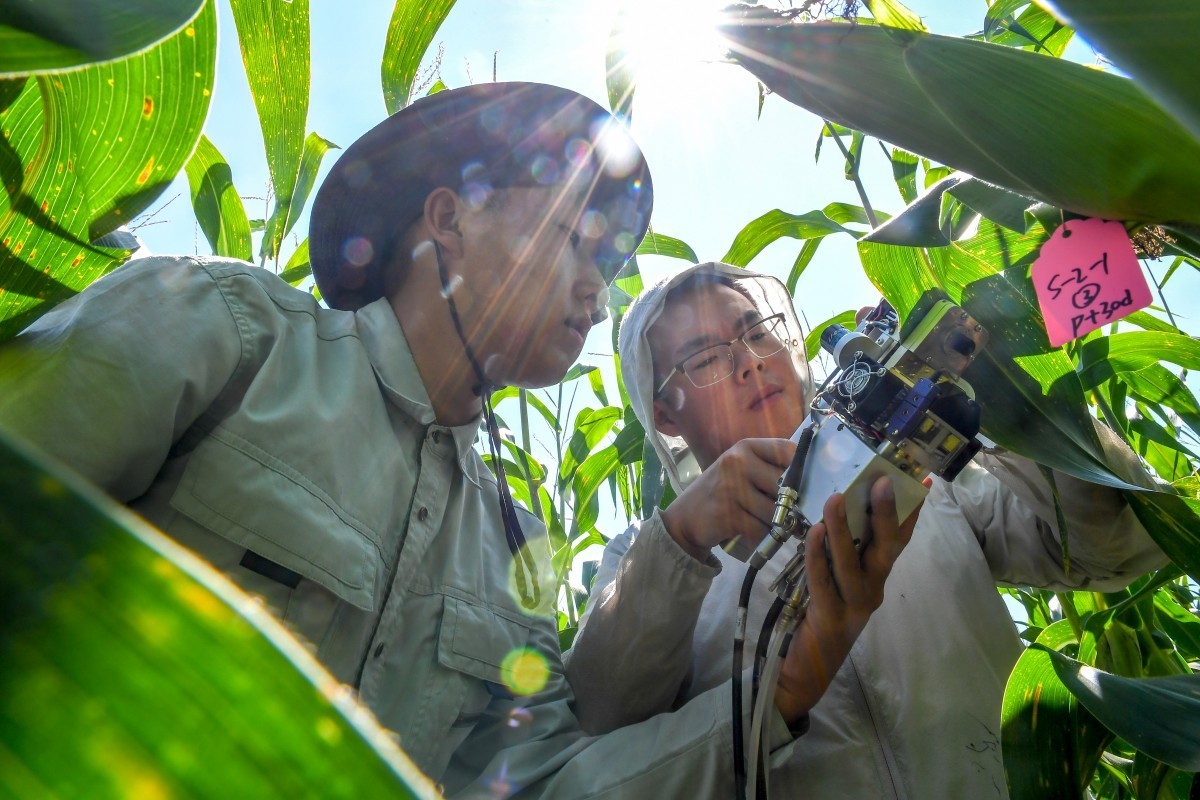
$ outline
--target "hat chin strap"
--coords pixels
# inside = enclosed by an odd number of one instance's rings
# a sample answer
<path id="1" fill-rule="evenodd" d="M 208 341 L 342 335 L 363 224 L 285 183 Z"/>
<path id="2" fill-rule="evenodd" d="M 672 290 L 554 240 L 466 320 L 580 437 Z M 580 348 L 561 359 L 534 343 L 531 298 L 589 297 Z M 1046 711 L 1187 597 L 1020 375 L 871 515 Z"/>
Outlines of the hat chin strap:
<path id="1" fill-rule="evenodd" d="M 500 436 L 491 399 L 491 392 L 498 387 L 488 380 L 465 336 L 452 292 L 440 245 L 437 241 L 433 240 L 439 279 L 455 331 L 478 381 L 472 389 L 482 399 L 483 413 L 488 432 L 488 438 L 493 467 L 497 475 L 499 500 L 504 521 L 506 538 L 514 562 L 517 585 L 523 607 L 532 610 L 540 604 L 540 594 L 536 564 L 528 547 L 516 514 L 500 452 Z M 533 581 L 526 577 L 527 568 Z"/>

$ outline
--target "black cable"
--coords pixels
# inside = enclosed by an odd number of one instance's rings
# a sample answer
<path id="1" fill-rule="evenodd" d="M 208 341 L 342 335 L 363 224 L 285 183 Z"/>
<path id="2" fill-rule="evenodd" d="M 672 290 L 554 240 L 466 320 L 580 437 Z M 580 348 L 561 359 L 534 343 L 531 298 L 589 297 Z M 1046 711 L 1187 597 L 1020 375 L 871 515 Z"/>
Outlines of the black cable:
<path id="1" fill-rule="evenodd" d="M 744 744 L 742 692 L 741 677 L 747 614 L 752 587 L 759 571 L 757 567 L 749 566 L 742 584 L 739 600 L 733 647 L 732 682 L 732 716 L 734 747 L 733 756 L 735 791 L 737 800 L 746 800 L 746 766 Z"/>
<path id="2" fill-rule="evenodd" d="M 507 543 L 514 560 L 516 582 L 524 608 L 534 610 L 540 603 L 540 593 L 536 564 L 526 544 L 525 538 L 516 515 L 515 506 L 510 493 L 500 451 L 500 435 L 490 397 L 492 388 L 465 336 L 452 294 L 447 271 L 445 267 L 439 242 L 433 240 L 435 256 L 442 289 L 456 333 L 464 349 L 465 354 L 480 384 L 473 389 L 482 398 L 483 412 L 488 433 L 489 447 L 497 479 L 497 486 Z M 525 576 L 526 567 L 532 577 L 531 581 Z"/>
<path id="3" fill-rule="evenodd" d="M 769 608 L 760 631 L 759 638 L 757 642 L 752 674 L 752 695 L 750 705 L 752 709 L 756 708 L 762 671 L 767 662 L 772 631 L 785 604 L 784 598 L 777 596 Z M 761 745 L 755 755 L 758 765 L 757 770 L 760 777 L 756 784 L 756 800 L 766 800 L 766 767 Z"/>

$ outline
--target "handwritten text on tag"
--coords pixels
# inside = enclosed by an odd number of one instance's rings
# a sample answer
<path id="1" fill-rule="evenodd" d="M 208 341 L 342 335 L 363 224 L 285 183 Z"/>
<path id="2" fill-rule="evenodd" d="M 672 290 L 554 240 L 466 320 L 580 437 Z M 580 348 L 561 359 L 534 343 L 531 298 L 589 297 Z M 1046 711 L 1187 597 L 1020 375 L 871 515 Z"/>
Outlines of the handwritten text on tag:
<path id="1" fill-rule="evenodd" d="M 1066 221 L 1042 247 L 1039 257 L 1032 267 L 1032 276 L 1051 345 L 1058 346 L 1126 316 L 1149 305 L 1152 300 L 1150 289 L 1140 268 L 1127 233 L 1121 223 L 1092 218 Z"/>

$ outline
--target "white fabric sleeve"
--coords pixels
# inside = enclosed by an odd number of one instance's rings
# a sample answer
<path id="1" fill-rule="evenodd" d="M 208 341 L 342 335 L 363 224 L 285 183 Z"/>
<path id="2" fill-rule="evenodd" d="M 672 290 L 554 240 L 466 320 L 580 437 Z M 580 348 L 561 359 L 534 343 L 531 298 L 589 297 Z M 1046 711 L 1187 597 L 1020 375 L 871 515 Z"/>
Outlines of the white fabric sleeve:
<path id="1" fill-rule="evenodd" d="M 684 552 L 668 534 L 657 511 L 649 519 L 616 537 L 606 546 L 574 644 L 564 656 L 567 677 L 575 692 L 579 722 L 588 733 L 603 733 L 671 709 L 691 668 L 696 622 L 703 600 L 721 566 L 711 555 L 704 564 Z"/>
<path id="2" fill-rule="evenodd" d="M 1060 590 L 1115 590 L 1126 585 L 1137 576 L 1165 565 L 1168 559 L 1150 537 L 1119 490 L 1087 482 L 1055 470 L 1054 477 L 1067 527 L 1068 568 L 1065 561 L 1051 487 L 1036 463 L 999 449 L 980 453 L 952 484 L 938 481 L 930 498 L 931 502 L 956 504 L 978 538 L 996 581 L 1008 585 L 1029 585 Z M 1128 482 L 1150 488 L 1156 486 L 1132 452 L 1105 426 L 1096 422 L 1097 433 L 1117 473 Z"/>

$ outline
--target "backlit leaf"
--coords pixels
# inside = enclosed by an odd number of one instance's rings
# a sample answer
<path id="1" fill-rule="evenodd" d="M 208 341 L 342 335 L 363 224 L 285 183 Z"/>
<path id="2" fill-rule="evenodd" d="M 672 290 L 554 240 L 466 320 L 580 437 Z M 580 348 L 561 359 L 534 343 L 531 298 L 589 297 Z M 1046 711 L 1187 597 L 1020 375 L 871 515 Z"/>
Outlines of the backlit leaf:
<path id="1" fill-rule="evenodd" d="M 34 455 L 0 438 L 0 610 L 0 749 L 5 766 L 0 772 L 0 795 L 108 798 L 139 796 L 212 798 L 247 797 L 436 797 L 436 791 L 356 702 L 271 615 L 202 561 L 58 467 L 41 466 Z"/>
<path id="2" fill-rule="evenodd" d="M 249 87 L 258 113 L 275 200 L 275 209 L 267 223 L 267 229 L 262 241 L 261 252 L 266 258 L 275 258 L 278 254 L 296 185 L 304 148 L 310 85 L 310 33 L 308 0 L 230 0 Z"/>
<path id="3" fill-rule="evenodd" d="M 183 30 L 140 55 L 55 76 L 0 82 L 0 176 L 6 188 L 0 200 L 0 340 L 15 333 L 53 305 L 91 283 L 125 259 L 129 251 L 89 245 L 92 240 L 131 220 L 161 193 L 187 161 L 201 133 L 213 85 L 216 44 L 216 10 L 211 3 Z"/>
<path id="4" fill-rule="evenodd" d="M 198 222 L 215 254 L 249 261 L 252 257 L 250 228 L 244 206 L 233 184 L 231 170 L 221 153 L 206 136 L 202 136 L 186 167 L 193 207 Z"/>
<path id="5" fill-rule="evenodd" d="M 734 57 L 777 94 L 817 114 L 1013 191 L 1088 216 L 1170 222 L 1200 222 L 1200 143 L 1127 79 L 1035 53 L 980 42 L 911 31 L 906 44 L 898 43 L 879 27 L 828 22 L 761 24 L 764 9 L 752 14 L 758 24 L 724 24 L 721 31 L 732 40 Z"/>
<path id="6" fill-rule="evenodd" d="M 1191 131 L 1194 136 L 1200 138 L 1200 87 L 1188 62 L 1194 52 L 1196 31 L 1200 29 L 1200 6 L 1190 0 L 1147 0 L 1133 4 L 1117 0 L 1038 0 L 1038 4 L 1047 8 L 1067 25 L 1074 28 L 1124 72 L 1132 77 L 1145 92 Z"/>
<path id="7" fill-rule="evenodd" d="M 381 69 L 381 78 L 386 109 L 389 115 L 408 105 L 413 99 L 414 83 L 424 55 L 442 23 L 454 4 L 454 0 L 396 0 L 388 29 Z"/>
<path id="8" fill-rule="evenodd" d="M 86 0 L 56 0 L 52 2 L 9 2 L 0 7 L 0 78 L 43 72 L 67 70 L 124 57 L 151 47 L 180 30 L 196 16 L 203 4 L 203 0 L 125 0 L 120 3 L 99 3 Z"/>
<path id="9" fill-rule="evenodd" d="M 1058 652 L 1044 650 L 1058 676 L 1078 701 L 1110 730 L 1140 751 L 1177 768 L 1191 772 L 1200 771 L 1200 675 L 1188 675 L 1135 679 L 1110 674 L 1074 660 Z"/>

